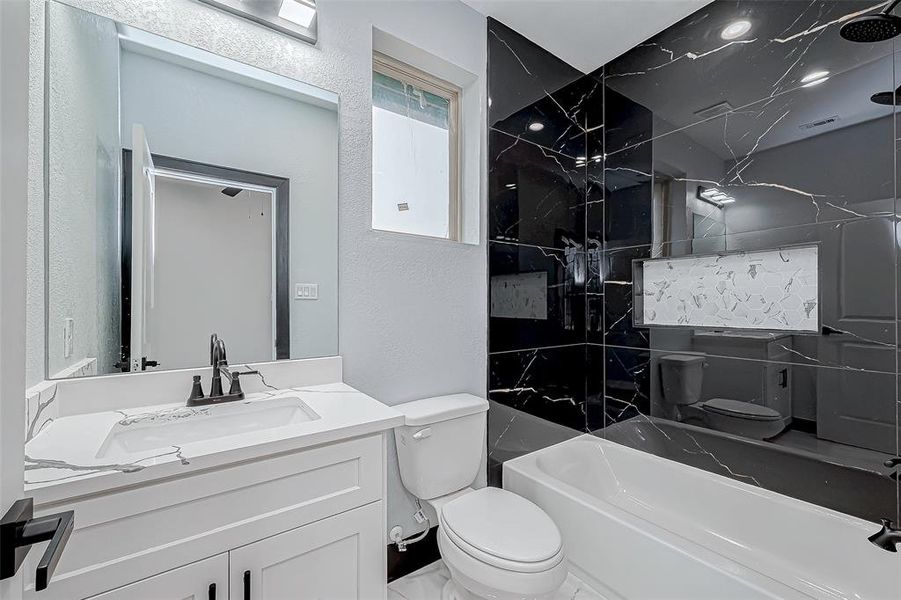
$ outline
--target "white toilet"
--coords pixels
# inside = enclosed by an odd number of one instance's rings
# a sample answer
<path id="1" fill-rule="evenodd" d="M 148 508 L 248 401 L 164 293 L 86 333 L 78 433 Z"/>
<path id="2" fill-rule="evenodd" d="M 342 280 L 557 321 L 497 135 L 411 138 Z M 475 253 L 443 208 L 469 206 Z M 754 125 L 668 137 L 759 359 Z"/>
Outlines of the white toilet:
<path id="1" fill-rule="evenodd" d="M 777 411 L 769 407 L 731 399 L 717 398 L 701 401 L 701 395 L 706 357 L 698 354 L 670 354 L 660 357 L 660 364 L 663 402 L 671 413 L 671 417 L 681 422 L 699 421 L 707 427 L 748 438 L 762 440 L 774 437 L 784 429 L 783 416 Z"/>
<path id="2" fill-rule="evenodd" d="M 532 502 L 511 492 L 496 488 L 473 489 L 469 487 L 477 475 L 484 454 L 488 401 L 465 393 L 419 400 L 393 407 L 405 415 L 405 424 L 395 429 L 395 433 L 401 477 L 407 490 L 433 507 L 438 515 L 438 544 L 441 555 L 452 577 L 444 589 L 442 600 L 487 600 L 551 599 L 567 578 L 567 570 L 561 536 L 556 525 L 544 511 Z"/>

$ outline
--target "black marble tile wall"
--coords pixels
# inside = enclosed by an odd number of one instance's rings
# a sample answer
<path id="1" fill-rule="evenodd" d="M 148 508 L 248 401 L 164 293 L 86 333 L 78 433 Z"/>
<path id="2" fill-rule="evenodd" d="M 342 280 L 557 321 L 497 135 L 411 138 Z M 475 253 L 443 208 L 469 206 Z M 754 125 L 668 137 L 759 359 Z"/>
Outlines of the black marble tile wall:
<path id="1" fill-rule="evenodd" d="M 873 94 L 894 89 L 898 70 L 893 41 L 862 45 L 844 40 L 837 31 L 849 15 L 870 8 L 865 2 L 716 1 L 605 66 L 604 240 L 600 259 L 589 261 L 589 288 L 601 287 L 603 324 L 589 318 L 588 422 L 596 434 L 705 469 L 872 520 L 898 517 L 898 487 L 881 462 L 899 451 L 898 394 L 898 226 L 894 106 L 870 101 Z M 635 261 L 775 249 L 810 244 L 817 245 L 820 332 L 713 330 L 703 328 L 635 326 Z M 716 397 L 774 410 L 782 429 L 762 440 L 748 428 L 716 429 L 704 405 Z M 665 365 L 689 356 L 702 357 L 694 393 L 665 382 Z M 751 29 L 734 40 L 722 38 L 725 26 L 746 19 Z M 717 187 L 732 201 L 718 206 L 702 200 L 700 191 Z M 871 490 L 866 494 L 854 493 L 864 475 Z"/>
<path id="2" fill-rule="evenodd" d="M 489 398 L 495 408 L 489 421 L 489 451 L 493 484 L 499 482 L 501 461 L 541 446 L 541 440 L 560 441 L 560 430 L 584 433 L 587 413 L 585 391 L 588 260 L 586 251 L 587 203 L 597 204 L 591 235 L 596 258 L 602 247 L 604 81 L 602 76 L 588 77 L 500 23 L 488 19 L 489 90 Z M 593 303 L 591 310 L 600 324 L 602 304 Z M 587 138 L 589 130 L 593 132 L 591 169 Z M 549 423 L 545 431 L 535 423 Z"/>
<path id="3" fill-rule="evenodd" d="M 901 450 L 898 342 L 901 273 L 898 193 L 901 165 L 897 137 L 901 122 L 893 103 L 875 102 L 901 80 L 898 42 L 853 43 L 840 38 L 839 27 L 853 15 L 875 8 L 868 3 L 848 0 L 718 0 L 589 74 L 581 74 L 496 21 L 489 24 L 490 142 L 490 388 L 492 401 L 544 422 L 598 435 L 704 469 L 871 520 L 886 517 L 900 520 L 901 488 L 882 463 Z M 798 245 L 817 245 L 819 332 L 719 330 L 635 325 L 635 261 L 781 249 Z M 718 431 L 704 415 L 704 404 L 717 397 L 775 410 L 782 431 L 763 440 L 744 429 Z M 679 408 L 676 394 L 663 383 L 663 367 L 674 355 L 702 357 L 701 382 L 689 409 Z M 489 441 L 509 434 L 517 419 L 503 417 L 489 427 Z M 700 193 L 714 187 L 730 198 L 720 205 L 705 201 Z M 751 28 L 734 38 L 724 37 L 724 28 L 743 19 Z M 524 428 L 512 439 L 525 440 L 533 429 Z"/>

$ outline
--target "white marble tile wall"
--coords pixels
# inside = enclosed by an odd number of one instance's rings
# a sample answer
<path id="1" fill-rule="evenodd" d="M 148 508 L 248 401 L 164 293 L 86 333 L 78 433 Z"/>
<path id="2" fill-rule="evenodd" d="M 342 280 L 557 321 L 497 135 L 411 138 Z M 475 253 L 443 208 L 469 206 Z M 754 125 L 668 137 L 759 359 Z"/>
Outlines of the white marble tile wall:
<path id="1" fill-rule="evenodd" d="M 735 253 L 709 256 L 691 256 L 669 259 L 646 260 L 635 270 L 640 286 L 635 324 L 646 326 L 654 325 L 815 332 L 819 329 L 818 249 L 815 245 L 773 250 Z"/>

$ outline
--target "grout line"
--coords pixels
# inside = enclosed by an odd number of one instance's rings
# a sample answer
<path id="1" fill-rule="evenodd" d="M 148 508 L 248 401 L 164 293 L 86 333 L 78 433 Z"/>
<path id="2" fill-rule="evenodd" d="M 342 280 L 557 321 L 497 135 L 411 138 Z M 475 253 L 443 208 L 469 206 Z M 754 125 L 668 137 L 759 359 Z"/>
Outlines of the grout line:
<path id="1" fill-rule="evenodd" d="M 708 357 L 756 363 L 781 365 L 795 367 L 819 369 L 827 369 L 877 375 L 895 376 L 895 371 L 885 371 L 844 366 L 821 364 L 807 364 L 799 362 L 790 362 L 715 354 L 696 350 L 674 349 L 645 348 L 616 344 L 605 344 L 600 345 L 605 348 L 629 350 L 649 353 L 651 355 L 657 355 L 678 353 L 695 354 L 702 354 Z"/>
<path id="2" fill-rule="evenodd" d="M 532 352 L 540 350 L 562 349 L 580 346 L 584 346 L 586 342 L 573 342 L 575 343 L 565 344 L 533 347 L 518 349 L 489 351 L 489 356 L 527 352 Z"/>
<path id="3" fill-rule="evenodd" d="M 527 134 L 515 135 L 494 127 L 490 127 L 488 131 L 502 134 L 514 139 L 524 142 L 541 149 L 559 156 L 562 156 L 575 161 L 578 158 L 568 154 L 552 149 L 527 139 L 522 136 Z M 492 153 L 489 152 L 489 158 Z"/>
<path id="4" fill-rule="evenodd" d="M 584 248 L 580 248 L 572 246 L 560 248 L 517 242 L 510 241 L 494 240 L 489 239 L 489 244 L 496 244 L 512 246 L 518 246 L 556 252 L 564 252 L 574 250 L 584 252 Z"/>
<path id="5" fill-rule="evenodd" d="M 604 242 L 604 253 L 641 248 L 652 247 L 656 245 L 671 246 L 677 244 L 702 241 L 706 242 L 722 240 L 726 243 L 742 236 L 759 235 L 774 232 L 786 232 L 791 230 L 809 227 L 834 226 L 870 220 L 894 220 L 894 215 L 882 214 L 880 215 L 869 215 L 862 217 L 853 217 L 772 228 L 751 230 L 742 232 L 728 232 L 721 235 L 702 237 L 687 238 L 662 242 L 658 244 L 649 243 L 641 244 L 633 244 L 621 246 L 611 246 L 609 241 Z M 724 242 L 724 249 L 715 251 L 714 253 L 725 252 L 753 252 L 771 249 L 770 247 L 759 249 L 737 248 L 731 249 L 725 248 Z M 780 247 L 814 243 L 818 243 L 818 238 L 807 241 L 803 241 L 780 244 Z M 694 252 L 677 256 L 669 256 L 665 258 L 677 258 L 694 256 Z"/>

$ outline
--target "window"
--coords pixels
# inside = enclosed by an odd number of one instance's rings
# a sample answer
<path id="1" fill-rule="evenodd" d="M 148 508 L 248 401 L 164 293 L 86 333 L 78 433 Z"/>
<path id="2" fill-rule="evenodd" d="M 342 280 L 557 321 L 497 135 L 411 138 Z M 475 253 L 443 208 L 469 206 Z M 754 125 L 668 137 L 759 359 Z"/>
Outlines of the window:
<path id="1" fill-rule="evenodd" d="M 373 133 L 372 152 L 372 225 L 374 229 L 456 240 L 460 239 L 459 156 L 458 126 L 460 89 L 415 68 L 380 54 L 375 54 L 373 63 L 372 110 Z"/>

